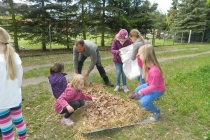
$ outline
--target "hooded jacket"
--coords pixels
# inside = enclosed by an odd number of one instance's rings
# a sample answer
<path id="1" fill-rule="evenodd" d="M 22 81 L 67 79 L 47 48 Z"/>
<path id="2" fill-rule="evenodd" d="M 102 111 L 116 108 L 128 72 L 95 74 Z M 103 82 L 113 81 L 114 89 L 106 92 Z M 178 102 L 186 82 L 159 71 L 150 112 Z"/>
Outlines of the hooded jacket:
<path id="1" fill-rule="evenodd" d="M 80 90 L 77 90 L 73 88 L 69 87 L 67 88 L 66 88 L 64 92 L 61 95 L 56 101 L 55 106 L 54 105 L 56 113 L 60 113 L 67 105 L 69 105 L 70 102 L 82 100 L 90 100 L 90 101 L 92 100 L 92 96 L 85 94 Z"/>
<path id="2" fill-rule="evenodd" d="M 67 81 L 65 75 L 67 74 L 63 73 L 55 73 L 53 74 L 52 74 L 48 77 L 50 85 L 51 85 L 52 91 L 55 98 L 58 99 L 59 97 L 64 91 L 67 87 Z"/>
<path id="3" fill-rule="evenodd" d="M 119 50 L 124 47 L 126 47 L 132 44 L 132 40 L 131 42 L 128 38 L 123 44 L 124 45 L 122 45 L 117 37 L 118 36 L 116 36 L 113 41 L 112 44 L 110 51 L 113 55 L 113 62 L 120 63 L 122 63 L 121 57 L 119 55 Z"/>

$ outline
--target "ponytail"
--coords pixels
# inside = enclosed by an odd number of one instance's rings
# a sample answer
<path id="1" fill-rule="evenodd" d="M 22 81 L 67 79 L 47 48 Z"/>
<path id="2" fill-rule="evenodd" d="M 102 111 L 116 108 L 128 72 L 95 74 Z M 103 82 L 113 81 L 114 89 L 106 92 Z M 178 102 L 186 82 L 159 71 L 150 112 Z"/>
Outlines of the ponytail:
<path id="1" fill-rule="evenodd" d="M 14 57 L 15 52 L 13 48 L 10 44 L 6 44 L 5 54 L 6 68 L 8 75 L 11 80 L 14 80 L 17 76 L 17 68 L 16 63 Z"/>
<path id="2" fill-rule="evenodd" d="M 14 56 L 15 58 L 15 51 L 13 47 L 9 44 L 10 36 L 6 30 L 4 28 L 0 27 L 0 43 L 1 43 L 5 44 L 4 55 L 6 63 L 6 69 L 8 78 L 11 78 L 9 79 L 14 80 L 17 76 L 17 71 L 16 62 Z"/>
<path id="3" fill-rule="evenodd" d="M 62 73 L 64 69 L 64 63 L 60 62 L 57 62 L 54 64 L 55 65 L 50 68 L 50 74 L 58 73 Z"/>

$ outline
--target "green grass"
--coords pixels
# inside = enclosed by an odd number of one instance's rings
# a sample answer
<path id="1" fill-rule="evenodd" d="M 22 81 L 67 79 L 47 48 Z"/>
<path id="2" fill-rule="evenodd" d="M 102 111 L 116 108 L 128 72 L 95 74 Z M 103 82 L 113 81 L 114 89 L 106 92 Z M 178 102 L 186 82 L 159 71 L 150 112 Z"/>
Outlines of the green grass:
<path id="1" fill-rule="evenodd" d="M 18 42 L 18 44 L 29 50 L 41 49 L 42 47 L 41 43 L 33 44 L 32 44 L 28 41 L 23 39 L 19 39 Z M 99 46 L 101 46 L 101 36 L 100 38 L 99 34 L 97 38 L 94 38 L 96 37 L 88 34 L 87 35 L 87 39 L 92 41 L 94 42 Z M 105 35 L 106 37 L 105 36 L 105 40 L 104 42 L 105 46 L 111 46 L 112 41 L 113 39 L 111 35 Z M 51 45 L 51 49 L 60 49 L 67 48 L 67 46 L 61 44 L 57 44 L 52 42 Z M 71 38 L 70 45 L 71 43 L 70 48 L 73 48 L 73 45 L 76 39 L 75 38 Z M 46 48 L 49 49 L 50 49 L 50 44 L 46 44 Z M 78 38 L 83 38 L 80 36 L 78 36 Z"/>
<path id="2" fill-rule="evenodd" d="M 210 75 L 210 55 L 208 54 L 199 56 L 165 61 L 160 63 L 164 73 L 166 84 L 166 91 L 163 97 L 154 103 L 161 109 L 162 113 L 160 120 L 155 123 L 136 126 L 108 131 L 105 131 L 85 136 L 76 136 L 72 127 L 66 127 L 61 125 L 60 122 L 61 115 L 56 115 L 53 107 L 54 101 L 48 90 L 48 85 L 45 81 L 36 85 L 27 86 L 22 88 L 24 101 L 23 102 L 23 114 L 27 124 L 28 133 L 28 137 L 30 140 L 37 139 L 45 139 L 49 140 L 54 139 L 63 140 L 68 139 L 75 140 L 79 139 L 98 140 L 130 140 L 149 139 L 153 140 L 157 139 L 166 140 L 191 140 L 210 139 L 210 125 L 209 120 L 210 112 L 209 107 L 210 109 L 210 81 L 209 83 Z M 155 47 L 155 51 L 163 51 L 180 49 L 179 53 L 175 52 L 171 53 L 167 52 L 161 53 L 161 57 L 175 56 L 187 54 L 198 53 L 197 49 L 192 51 L 192 48 L 200 48 L 201 52 L 208 51 L 208 45 L 196 44 L 195 45 L 163 46 L 159 47 Z M 30 59 L 23 58 L 23 63 L 28 66 L 36 64 L 40 61 L 44 61 L 42 64 L 52 63 L 53 61 L 48 59 L 54 59 L 59 58 L 64 61 L 72 61 L 58 55 L 53 56 L 44 56 L 38 59 L 34 57 Z M 103 87 L 109 92 L 126 100 L 128 100 L 127 94 L 122 92 L 114 93 L 113 88 L 107 87 Z M 103 82 L 98 73 L 91 73 L 89 80 L 100 83 L 104 83 Z M 132 93 L 137 85 L 137 80 L 127 80 L 128 86 Z M 114 70 L 107 73 L 112 82 L 115 82 L 115 72 Z M 114 65 L 111 59 L 102 60 L 104 66 Z M 23 74 L 32 74 L 28 77 L 35 77 L 37 76 L 33 70 Z M 40 68 L 39 76 L 42 71 L 47 72 L 49 71 L 49 67 Z M 67 64 L 66 72 L 72 71 L 72 64 Z M 77 117 L 79 110 L 71 118 L 78 121 Z M 100 53 L 105 57 L 107 54 Z M 132 101 L 139 104 L 137 100 Z M 87 62 L 84 67 L 88 66 Z M 68 53 L 65 57 L 69 57 Z M 180 50 L 182 49 L 188 49 L 186 50 Z M 40 75 L 46 75 L 45 73 Z"/>

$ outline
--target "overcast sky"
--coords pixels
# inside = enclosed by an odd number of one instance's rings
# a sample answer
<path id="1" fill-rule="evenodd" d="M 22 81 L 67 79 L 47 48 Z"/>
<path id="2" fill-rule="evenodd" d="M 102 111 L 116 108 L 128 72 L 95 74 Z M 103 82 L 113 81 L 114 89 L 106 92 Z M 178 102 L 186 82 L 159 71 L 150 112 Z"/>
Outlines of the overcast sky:
<path id="1" fill-rule="evenodd" d="M 154 3 L 154 2 L 158 4 L 158 10 L 164 12 L 162 13 L 167 13 L 167 10 L 169 10 L 171 6 L 172 0 L 148 0 L 152 3 Z"/>

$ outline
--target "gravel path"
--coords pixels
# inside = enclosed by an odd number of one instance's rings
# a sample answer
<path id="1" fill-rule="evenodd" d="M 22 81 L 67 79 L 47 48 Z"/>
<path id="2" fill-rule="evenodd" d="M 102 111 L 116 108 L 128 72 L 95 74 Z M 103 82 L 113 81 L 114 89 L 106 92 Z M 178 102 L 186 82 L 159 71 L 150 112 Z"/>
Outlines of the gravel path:
<path id="1" fill-rule="evenodd" d="M 164 57 L 158 58 L 158 61 L 161 62 L 172 60 L 184 58 L 189 58 L 205 54 L 209 54 L 210 52 L 210 51 L 206 51 L 206 52 L 199 53 L 186 55 L 177 56 L 169 57 Z M 41 77 L 36 77 L 24 79 L 23 80 L 22 86 L 24 87 L 25 86 L 37 84 L 41 82 L 44 82 L 48 80 L 48 78 L 44 76 L 39 76 Z M 25 67 L 23 67 L 24 71 L 25 72 L 33 69 L 39 67 L 45 67 L 53 65 L 51 64 L 45 64 L 43 65 L 37 65 Z M 109 65 L 105 67 L 105 68 L 107 72 L 111 71 L 115 69 L 114 65 L 113 63 Z M 72 77 L 74 73 L 73 72 L 69 72 L 68 74 L 67 72 L 67 79 L 71 79 L 69 78 Z M 169 52 L 180 51 L 181 49 L 179 50 L 164 51 L 156 52 L 158 53 Z M 69 62 L 65 62 L 65 64 L 72 64 L 72 61 L 67 61 Z M 98 71 L 97 70 L 95 67 L 94 70 L 90 73 L 94 73 Z M 109 57 L 102 58 L 104 59 L 108 59 L 113 58 L 109 56 Z M 86 60 L 89 61 L 91 60 Z"/>

